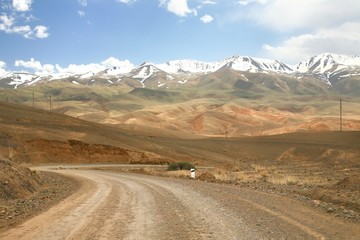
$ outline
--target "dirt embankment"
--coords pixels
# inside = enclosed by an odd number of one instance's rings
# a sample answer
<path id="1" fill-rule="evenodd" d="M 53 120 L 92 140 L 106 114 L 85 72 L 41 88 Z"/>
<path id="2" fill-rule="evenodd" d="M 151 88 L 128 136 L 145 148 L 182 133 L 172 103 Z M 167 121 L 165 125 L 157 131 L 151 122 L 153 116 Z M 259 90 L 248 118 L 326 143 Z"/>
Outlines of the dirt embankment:
<path id="1" fill-rule="evenodd" d="M 70 194 L 78 187 L 77 183 L 73 180 L 57 174 L 41 173 L 36 172 L 9 160 L 0 160 L 0 231 L 19 223 L 36 214 L 45 210 Z"/>
<path id="2" fill-rule="evenodd" d="M 22 151 L 17 151 L 16 155 L 17 159 L 21 159 L 21 162 L 38 163 L 63 163 L 61 162 L 70 163 L 123 163 L 146 164 L 161 164 L 168 163 L 170 160 L 154 153 L 148 152 L 146 151 L 142 152 L 119 147 L 102 144 L 92 144 L 77 140 L 59 141 L 41 139 L 28 141 L 22 146 Z"/>
<path id="3" fill-rule="evenodd" d="M 1 198 L 0 201 L 7 201 L 22 197 L 27 197 L 36 191 L 41 184 L 41 181 L 38 175 L 34 172 L 9 160 L 0 160 L 0 194 Z"/>

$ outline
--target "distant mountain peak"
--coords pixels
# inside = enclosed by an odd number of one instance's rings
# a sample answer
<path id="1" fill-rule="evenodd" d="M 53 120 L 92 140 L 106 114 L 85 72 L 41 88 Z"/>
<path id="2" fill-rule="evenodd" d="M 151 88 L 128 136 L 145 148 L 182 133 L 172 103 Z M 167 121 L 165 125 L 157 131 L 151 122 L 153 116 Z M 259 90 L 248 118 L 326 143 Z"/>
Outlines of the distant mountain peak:
<path id="1" fill-rule="evenodd" d="M 325 54 L 316 55 L 307 60 L 300 63 L 298 65 L 296 68 L 297 71 L 301 73 L 305 73 L 309 72 L 325 74 L 331 71 L 332 72 L 339 70 L 339 68 L 355 66 L 360 66 L 360 56 L 358 55 L 344 55 L 328 53 L 323 53 Z"/>
<path id="2" fill-rule="evenodd" d="M 106 84 L 114 84 L 122 79 L 129 78 L 138 81 L 134 86 L 143 86 L 146 80 L 156 81 L 157 85 L 164 85 L 164 82 L 175 79 L 179 83 L 185 83 L 191 78 L 206 74 L 210 74 L 225 68 L 229 68 L 235 71 L 246 72 L 270 74 L 283 74 L 299 78 L 312 77 L 326 82 L 330 84 L 340 78 L 349 77 L 360 76 L 360 55 L 344 55 L 329 53 L 323 53 L 312 57 L 300 63 L 296 66 L 292 66 L 278 60 L 267 59 L 247 56 L 235 55 L 229 57 L 218 61 L 210 62 L 200 61 L 187 59 L 179 60 L 174 60 L 161 64 L 155 64 L 151 62 L 144 62 L 136 67 L 129 62 L 122 63 L 110 61 L 100 69 L 96 63 L 94 68 L 86 68 L 83 73 L 76 73 L 61 71 L 51 74 L 40 73 L 36 74 L 21 72 L 7 72 L 0 77 L 0 86 L 16 88 L 19 86 L 28 86 L 43 82 L 55 80 L 62 80 L 66 81 L 70 78 L 79 79 L 81 83 L 102 81 L 103 78 Z"/>

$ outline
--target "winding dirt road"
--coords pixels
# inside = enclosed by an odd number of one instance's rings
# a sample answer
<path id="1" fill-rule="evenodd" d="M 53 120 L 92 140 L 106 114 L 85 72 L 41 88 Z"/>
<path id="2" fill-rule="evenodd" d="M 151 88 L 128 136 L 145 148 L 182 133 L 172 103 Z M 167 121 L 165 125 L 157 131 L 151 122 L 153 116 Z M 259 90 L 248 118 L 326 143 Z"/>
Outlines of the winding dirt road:
<path id="1" fill-rule="evenodd" d="M 299 202 L 277 195 L 242 189 L 237 186 L 232 186 L 206 183 L 192 180 L 184 180 L 163 178 L 141 175 L 89 170 L 58 170 L 55 171 L 76 178 L 81 182 L 81 187 L 77 192 L 47 211 L 27 221 L 15 228 L 0 234 L 0 239 L 360 239 L 360 224 L 345 222 L 326 214 L 307 207 Z"/>

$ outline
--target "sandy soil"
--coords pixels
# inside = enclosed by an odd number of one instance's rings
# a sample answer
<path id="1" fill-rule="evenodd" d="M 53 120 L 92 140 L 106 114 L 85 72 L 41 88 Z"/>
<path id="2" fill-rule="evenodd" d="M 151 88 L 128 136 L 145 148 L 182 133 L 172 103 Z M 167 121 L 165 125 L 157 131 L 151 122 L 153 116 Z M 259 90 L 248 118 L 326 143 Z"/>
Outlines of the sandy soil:
<path id="1" fill-rule="evenodd" d="M 360 239 L 360 229 L 358 224 L 340 220 L 308 207 L 297 201 L 279 195 L 244 189 L 238 186 L 226 186 L 213 183 L 207 183 L 196 181 L 163 178 L 133 174 L 74 169 L 72 170 L 56 170 L 56 172 L 75 178 L 81 182 L 81 187 L 77 192 L 47 211 L 27 221 L 15 228 L 0 234 L 0 239 L 131 239 Z"/>

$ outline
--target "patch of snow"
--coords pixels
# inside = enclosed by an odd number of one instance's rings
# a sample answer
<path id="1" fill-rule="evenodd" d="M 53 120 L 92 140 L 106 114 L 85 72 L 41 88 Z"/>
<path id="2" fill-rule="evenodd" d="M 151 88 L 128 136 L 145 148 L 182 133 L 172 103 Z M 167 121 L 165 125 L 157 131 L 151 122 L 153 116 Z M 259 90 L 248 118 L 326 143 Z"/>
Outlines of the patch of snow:
<path id="1" fill-rule="evenodd" d="M 169 81 L 176 79 L 174 77 L 170 75 L 166 75 L 166 80 L 170 80 Z"/>
<path id="2" fill-rule="evenodd" d="M 78 85 L 80 85 L 80 83 L 78 83 L 78 82 L 73 80 L 72 83 Z"/>
<path id="3" fill-rule="evenodd" d="M 352 74 L 348 74 L 340 76 L 339 78 L 343 78 L 350 77 L 360 76 L 360 73 L 356 73 Z"/>
<path id="4" fill-rule="evenodd" d="M 188 72 L 189 73 L 201 73 L 214 72 L 221 68 L 224 65 L 220 62 L 206 62 L 191 60 L 174 60 L 163 64 L 160 64 L 156 65 L 156 67 L 168 73 L 179 74 Z"/>
<path id="5" fill-rule="evenodd" d="M 178 83 L 183 84 L 187 83 L 188 80 L 187 79 L 185 80 L 178 80 Z"/>
<path id="6" fill-rule="evenodd" d="M 91 72 L 88 72 L 84 74 L 83 73 L 80 77 L 80 79 L 85 79 L 93 77 L 95 74 L 96 73 L 89 71 Z"/>
<path id="7" fill-rule="evenodd" d="M 158 72 L 158 69 L 155 68 L 153 64 L 149 63 L 145 63 L 138 67 L 138 68 L 140 71 L 135 75 L 131 77 L 137 79 L 141 79 L 142 84 L 145 81 L 152 76 L 157 72 Z"/>

